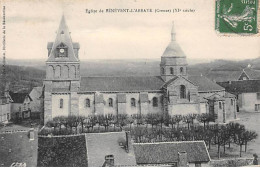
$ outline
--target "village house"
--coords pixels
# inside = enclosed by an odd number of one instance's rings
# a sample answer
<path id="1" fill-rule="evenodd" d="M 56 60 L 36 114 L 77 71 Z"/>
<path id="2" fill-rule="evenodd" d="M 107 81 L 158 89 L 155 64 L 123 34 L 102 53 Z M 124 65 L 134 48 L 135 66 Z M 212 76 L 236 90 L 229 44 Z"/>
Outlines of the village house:
<path id="1" fill-rule="evenodd" d="M 134 151 L 130 137 L 129 132 L 121 132 L 94 133 L 89 133 L 78 135 L 56 136 L 51 137 L 43 136 L 39 136 L 38 162 L 38 166 L 50 167 L 61 167 L 65 166 L 69 167 L 73 166 L 82 167 L 87 167 L 126 166 L 136 166 L 136 163 Z M 74 146 L 72 150 L 72 145 Z"/>
<path id="2" fill-rule="evenodd" d="M 222 82 L 218 82 L 218 84 L 225 88 L 228 92 L 233 94 L 237 96 L 237 104 L 238 108 L 237 109 L 238 111 L 253 112 L 260 112 L 260 80 L 244 80 L 240 81 L 232 81 Z"/>
<path id="3" fill-rule="evenodd" d="M 43 111 L 42 98 L 42 91 L 43 91 L 42 87 L 34 87 L 29 94 L 29 95 L 31 99 L 30 105 L 31 113 L 31 117 L 38 118 L 40 117 L 40 113 L 44 112 Z"/>
<path id="4" fill-rule="evenodd" d="M 57 116 L 68 116 L 70 115 L 83 116 L 103 114 L 145 114 L 152 113 L 170 115 L 182 115 L 208 113 L 215 116 L 215 122 L 226 122 L 224 114 L 228 114 L 235 115 L 236 110 L 233 105 L 226 103 L 224 107 L 221 107 L 226 101 L 226 93 L 224 88 L 203 76 L 192 76 L 187 74 L 187 63 L 185 54 L 176 40 L 176 33 L 173 25 L 171 33 L 171 41 L 161 56 L 160 71 L 160 75 L 156 76 L 152 76 L 106 77 L 85 77 L 80 74 L 80 62 L 78 54 L 80 48 L 80 44 L 72 41 L 64 16 L 63 16 L 58 29 L 55 41 L 47 43 L 48 54 L 48 58 L 46 62 L 46 78 L 44 82 L 44 122 L 45 124 Z M 213 95 L 219 95 L 223 100 L 219 101 L 211 100 L 213 104 L 209 105 L 208 97 Z M 221 111 L 214 112 L 216 106 Z M 235 103 L 236 99 L 234 95 L 232 99 Z M 227 100 L 231 100 L 230 95 Z M 221 103 L 221 106 L 217 105 Z"/>
<path id="5" fill-rule="evenodd" d="M 11 118 L 11 102 L 12 102 L 8 93 L 8 91 L 6 88 L 5 90 L 1 90 L 0 101 L 0 123 L 8 123 L 8 122 Z"/>
<path id="6" fill-rule="evenodd" d="M 3 97 L 1 97 L 0 100 L 0 123 L 7 123 L 11 118 L 11 104 L 9 100 L 9 98 Z"/>
<path id="7" fill-rule="evenodd" d="M 31 112 L 30 103 L 32 100 L 28 93 L 22 93 L 16 92 L 18 93 L 10 92 L 9 93 L 12 102 L 11 105 L 11 117 L 14 118 L 18 118 L 18 117 L 23 119 L 30 118 Z"/>
<path id="8" fill-rule="evenodd" d="M 204 141 L 182 141 L 180 142 L 170 142 L 148 143 L 135 143 L 133 144 L 136 160 L 137 166 L 162 166 L 185 167 L 204 167 L 209 165 L 211 159 Z"/>

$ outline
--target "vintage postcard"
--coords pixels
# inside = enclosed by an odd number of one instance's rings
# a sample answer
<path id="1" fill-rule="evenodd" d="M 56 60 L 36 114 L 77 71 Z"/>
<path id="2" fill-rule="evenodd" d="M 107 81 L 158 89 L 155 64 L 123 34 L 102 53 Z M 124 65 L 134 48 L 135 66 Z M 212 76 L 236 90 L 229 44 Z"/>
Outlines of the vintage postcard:
<path id="1" fill-rule="evenodd" d="M 34 0 L 0 0 L 0 39 L 0 62 L 0 167 L 179 167 L 250 167 L 259 166 L 260 144 L 260 47 L 259 24 L 259 0 L 124 0 L 48 0 L 44 1 Z"/>

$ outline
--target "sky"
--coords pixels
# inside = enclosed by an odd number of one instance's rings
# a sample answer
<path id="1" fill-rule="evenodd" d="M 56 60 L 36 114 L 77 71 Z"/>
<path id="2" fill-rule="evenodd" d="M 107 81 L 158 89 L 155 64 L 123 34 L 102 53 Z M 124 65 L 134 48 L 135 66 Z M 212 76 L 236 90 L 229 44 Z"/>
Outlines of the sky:
<path id="1" fill-rule="evenodd" d="M 205 60 L 224 59 L 239 60 L 260 57 L 260 36 L 247 36 L 249 37 L 234 36 L 230 37 L 217 34 L 214 28 L 214 0 L 128 0 L 101 0 L 97 1 L 91 0 L 43 0 L 1 0 L 1 9 L 4 4 L 6 8 L 5 14 L 6 16 L 6 55 L 7 59 L 47 59 L 47 42 L 54 41 L 62 14 L 64 14 L 71 34 L 72 40 L 80 43 L 81 48 L 79 54 L 80 60 L 117 59 L 160 59 L 171 38 L 171 32 L 172 20 L 175 24 L 176 36 L 177 41 L 182 48 L 188 59 L 196 60 Z M 85 9 L 104 10 L 109 8 L 152 9 L 193 9 L 196 11 L 194 12 L 164 13 L 95 13 L 87 14 Z"/>

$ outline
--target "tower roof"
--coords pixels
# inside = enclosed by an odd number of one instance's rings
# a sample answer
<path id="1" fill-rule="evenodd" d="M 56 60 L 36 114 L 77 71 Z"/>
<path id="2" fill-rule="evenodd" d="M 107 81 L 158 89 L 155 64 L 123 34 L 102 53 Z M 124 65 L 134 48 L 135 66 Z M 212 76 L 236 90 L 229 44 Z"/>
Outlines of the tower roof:
<path id="1" fill-rule="evenodd" d="M 60 23 L 57 33 L 55 41 L 53 44 L 52 49 L 50 53 L 49 57 L 47 61 L 78 61 L 78 58 L 76 57 L 74 52 L 72 38 L 71 40 L 69 29 L 68 29 L 64 15 L 63 15 L 61 20 Z M 59 57 L 57 58 L 55 57 L 57 45 L 58 47 L 60 44 L 64 44 L 68 49 L 68 57 Z"/>
<path id="2" fill-rule="evenodd" d="M 172 25 L 171 36 L 171 41 L 165 50 L 162 56 L 163 57 L 184 57 L 186 56 L 183 51 L 179 45 L 176 41 L 175 35 L 176 35 L 175 29 L 174 26 L 174 21 Z"/>

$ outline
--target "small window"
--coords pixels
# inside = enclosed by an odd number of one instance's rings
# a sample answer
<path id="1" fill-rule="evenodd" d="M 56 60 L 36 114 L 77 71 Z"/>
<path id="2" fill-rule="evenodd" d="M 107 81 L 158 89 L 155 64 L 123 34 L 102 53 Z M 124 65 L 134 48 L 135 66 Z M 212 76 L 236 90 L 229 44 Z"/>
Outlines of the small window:
<path id="1" fill-rule="evenodd" d="M 195 163 L 195 167 L 201 167 L 201 163 Z"/>
<path id="2" fill-rule="evenodd" d="M 109 98 L 109 107 L 113 107 L 113 99 L 111 98 Z"/>
<path id="3" fill-rule="evenodd" d="M 165 73 L 165 71 L 163 67 L 161 67 L 161 74 L 164 75 Z"/>
<path id="4" fill-rule="evenodd" d="M 257 93 L 257 100 L 260 100 L 260 93 Z"/>
<path id="5" fill-rule="evenodd" d="M 222 102 L 219 102 L 219 109 L 222 109 Z"/>
<path id="6" fill-rule="evenodd" d="M 183 73 L 183 67 L 180 67 L 180 73 Z"/>
<path id="7" fill-rule="evenodd" d="M 233 101 L 234 102 L 232 98 L 231 100 L 231 105 L 233 105 Z"/>
<path id="8" fill-rule="evenodd" d="M 86 101 L 85 102 L 87 103 L 85 103 L 86 107 L 90 107 L 90 99 L 86 99 Z"/>
<path id="9" fill-rule="evenodd" d="M 260 107 L 260 104 L 255 104 L 255 111 L 259 111 Z"/>
<path id="10" fill-rule="evenodd" d="M 136 102 L 135 98 L 131 98 L 131 105 L 132 107 L 136 107 Z"/>
<path id="11" fill-rule="evenodd" d="M 158 99 L 159 98 L 155 97 L 153 99 L 153 107 L 158 107 Z"/>
<path id="12" fill-rule="evenodd" d="M 173 76 L 174 72 L 174 71 L 172 67 L 170 67 L 170 74 L 172 74 Z"/>
<path id="13" fill-rule="evenodd" d="M 63 108 L 63 99 L 60 99 L 60 108 Z"/>
<path id="14" fill-rule="evenodd" d="M 247 80 L 247 77 L 244 77 L 241 79 L 246 80 Z"/>
<path id="15" fill-rule="evenodd" d="M 185 99 L 186 97 L 186 87 L 183 85 L 181 85 L 180 88 L 180 97 L 181 99 Z"/>

